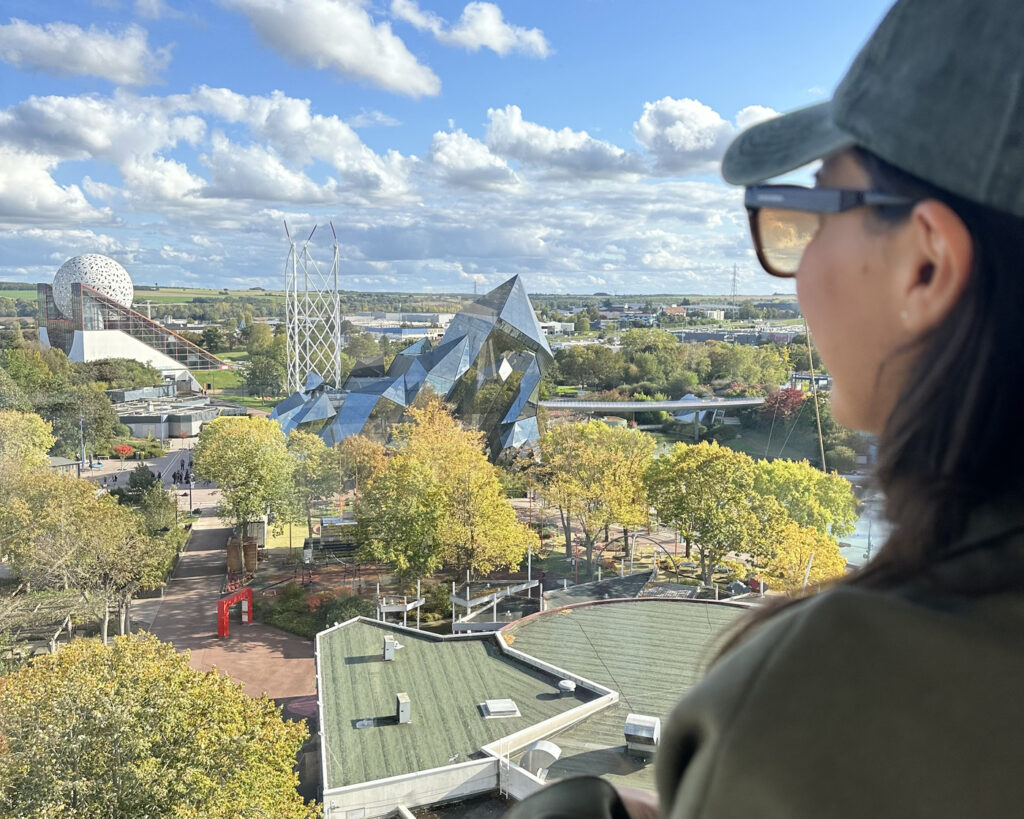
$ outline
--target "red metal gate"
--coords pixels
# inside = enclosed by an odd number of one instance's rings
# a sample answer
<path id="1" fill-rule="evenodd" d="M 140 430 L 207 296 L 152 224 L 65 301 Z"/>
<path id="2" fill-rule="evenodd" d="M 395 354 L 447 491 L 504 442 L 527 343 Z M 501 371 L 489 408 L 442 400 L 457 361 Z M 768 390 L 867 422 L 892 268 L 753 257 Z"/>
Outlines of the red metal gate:
<path id="1" fill-rule="evenodd" d="M 218 637 L 227 637 L 229 633 L 229 616 L 230 608 L 233 604 L 241 602 L 242 622 L 247 625 L 252 622 L 253 597 L 251 588 L 246 587 L 221 598 L 218 602 L 218 612 L 217 633 Z"/>

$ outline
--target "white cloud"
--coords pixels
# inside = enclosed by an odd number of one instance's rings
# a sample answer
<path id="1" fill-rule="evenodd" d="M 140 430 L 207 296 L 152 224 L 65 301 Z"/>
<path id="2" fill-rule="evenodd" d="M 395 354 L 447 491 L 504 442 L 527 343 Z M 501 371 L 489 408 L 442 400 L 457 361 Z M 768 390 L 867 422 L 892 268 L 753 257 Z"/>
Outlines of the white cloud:
<path id="1" fill-rule="evenodd" d="M 705 104 L 689 98 L 675 99 L 667 96 L 658 101 L 645 103 L 643 113 L 632 129 L 636 140 L 650 151 L 659 170 L 675 173 L 713 171 L 735 132 L 734 126 Z"/>
<path id="2" fill-rule="evenodd" d="M 0 222 L 76 222 L 90 220 L 109 220 L 111 216 L 110 210 L 97 210 L 87 200 L 78 185 L 61 186 L 52 178 L 51 172 L 59 162 L 53 157 L 21 151 L 5 146 L 0 146 Z"/>
<path id="3" fill-rule="evenodd" d="M 771 108 L 758 105 L 752 105 L 744 108 L 739 111 L 736 116 L 736 125 L 739 130 L 744 130 L 754 125 L 778 116 L 778 112 Z"/>
<path id="4" fill-rule="evenodd" d="M 544 33 L 538 28 L 529 29 L 506 22 L 499 6 L 488 2 L 471 2 L 466 5 L 458 21 L 450 28 L 445 20 L 432 12 L 421 10 L 415 0 L 391 0 L 391 15 L 410 23 L 418 29 L 431 32 L 439 42 L 448 45 L 459 46 L 473 52 L 486 47 L 503 56 L 515 52 L 545 59 L 550 53 L 550 47 Z"/>
<path id="5" fill-rule="evenodd" d="M 688 98 L 676 99 L 667 96 L 657 101 L 645 103 L 642 115 L 634 124 L 633 131 L 635 139 L 649 151 L 654 161 L 654 170 L 659 173 L 677 174 L 714 172 L 728 144 L 739 131 L 777 115 L 773 109 L 758 105 L 747 106 L 737 113 L 735 124 L 723 118 L 719 113 L 700 101 Z"/>
<path id="6" fill-rule="evenodd" d="M 518 179 L 505 161 L 491 153 L 485 144 L 469 136 L 462 129 L 451 132 L 438 131 L 434 134 L 429 151 L 429 160 L 441 170 L 446 179 L 452 184 L 480 189 L 500 189 L 518 184 Z"/>
<path id="7" fill-rule="evenodd" d="M 156 156 L 133 157 L 121 163 L 120 170 L 125 183 L 131 189 L 146 192 L 148 198 L 174 202 L 195 196 L 201 193 L 206 184 L 205 180 L 192 174 L 184 163 Z"/>
<path id="8" fill-rule="evenodd" d="M 117 163 L 133 156 L 148 155 L 183 142 L 195 143 L 203 137 L 206 123 L 196 116 L 170 116 L 157 98 L 142 98 L 118 92 L 112 97 L 87 96 L 69 97 L 32 97 L 0 112 L 0 140 L 68 159 L 102 158 Z"/>
<path id="9" fill-rule="evenodd" d="M 259 145 L 242 146 L 231 142 L 220 132 L 213 134 L 210 153 L 201 158 L 211 171 L 211 181 L 206 191 L 208 196 L 232 199 L 251 199 L 303 203 L 323 203 L 337 198 L 336 185 L 331 179 L 325 187 L 319 186 L 305 174 L 288 169 L 271 150 Z"/>
<path id="10" fill-rule="evenodd" d="M 8 25 L 0 25 L 0 59 L 21 69 L 59 76 L 87 75 L 105 78 L 115 83 L 127 85 L 143 85 L 157 81 L 159 74 L 170 62 L 170 47 L 149 50 L 145 29 L 131 24 L 119 33 L 100 30 L 93 26 L 86 30 L 74 24 L 62 22 L 35 25 L 13 17 Z"/>
<path id="11" fill-rule="evenodd" d="M 221 0 L 224 4 L 245 14 L 257 34 L 267 45 L 297 64 L 322 69 L 332 69 L 346 77 L 362 80 L 387 90 L 415 97 L 440 93 L 440 81 L 430 68 L 420 63 L 392 31 L 389 22 L 375 23 L 361 0 Z"/>
<path id="12" fill-rule="evenodd" d="M 371 127 L 396 127 L 402 124 L 399 120 L 389 115 L 378 110 L 372 110 L 370 111 L 362 111 L 358 114 L 347 119 L 346 122 L 351 128 L 355 129 Z"/>
<path id="13" fill-rule="evenodd" d="M 134 12 L 137 17 L 156 20 L 164 18 L 180 18 L 184 16 L 181 12 L 173 8 L 164 0 L 135 0 L 134 8 Z"/>
<path id="14" fill-rule="evenodd" d="M 327 116 L 312 113 L 309 100 L 291 98 L 276 90 L 269 97 L 241 95 L 227 89 L 204 87 L 191 94 L 173 99 L 184 110 L 197 110 L 217 116 L 229 122 L 240 122 L 249 126 L 255 136 L 266 141 L 281 157 L 295 165 L 303 166 L 316 159 L 332 164 L 350 186 L 369 195 L 402 196 L 408 194 L 407 177 L 416 160 L 391 151 L 383 156 L 377 154 L 364 144 L 351 126 L 335 115 Z"/>
<path id="15" fill-rule="evenodd" d="M 642 166 L 639 157 L 607 142 L 595 139 L 585 131 L 576 131 L 566 128 L 557 131 L 523 119 L 521 109 L 515 105 L 508 105 L 501 109 L 489 109 L 488 114 L 490 121 L 486 136 L 487 146 L 496 154 L 557 173 L 583 177 L 613 176 L 641 172 Z"/>

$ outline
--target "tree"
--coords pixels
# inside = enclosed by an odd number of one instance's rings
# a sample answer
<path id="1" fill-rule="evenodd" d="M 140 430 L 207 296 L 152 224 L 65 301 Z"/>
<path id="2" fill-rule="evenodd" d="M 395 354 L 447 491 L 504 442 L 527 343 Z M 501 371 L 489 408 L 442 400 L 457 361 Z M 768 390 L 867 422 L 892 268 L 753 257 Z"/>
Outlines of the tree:
<path id="1" fill-rule="evenodd" d="M 343 481 L 353 480 L 357 498 L 360 485 L 364 485 L 384 469 L 386 462 L 385 450 L 382 444 L 362 435 L 351 435 L 342 440 L 336 447 L 341 476 Z"/>
<path id="2" fill-rule="evenodd" d="M 516 567 L 537 540 L 536 534 L 516 520 L 515 513 L 503 491 L 496 468 L 486 458 L 482 433 L 463 430 L 440 401 L 434 398 L 421 408 L 410 408 L 411 423 L 397 425 L 394 430 L 397 451 L 365 489 L 356 506 L 356 516 L 362 530 L 367 554 L 378 560 L 389 560 L 403 577 L 420 576 L 446 564 L 485 574 L 500 568 Z"/>
<path id="3" fill-rule="evenodd" d="M 154 483 L 142 491 L 138 499 L 137 511 L 142 518 L 145 530 L 149 535 L 153 536 L 165 530 L 170 530 L 175 526 L 177 515 L 177 501 L 172 491 L 167 490 L 159 483 Z"/>
<path id="4" fill-rule="evenodd" d="M 590 331 L 591 325 L 589 318 L 586 314 L 582 313 L 576 317 L 574 324 L 575 333 L 586 333 Z"/>
<path id="5" fill-rule="evenodd" d="M 140 463 L 129 473 L 128 486 L 129 491 L 135 501 L 147 490 L 158 483 L 155 475 L 146 463 Z"/>
<path id="6" fill-rule="evenodd" d="M 802 526 L 813 528 L 822 534 L 837 539 L 853 533 L 859 515 L 858 504 L 849 481 L 835 473 L 825 473 L 804 461 L 777 460 L 757 462 L 754 471 L 754 487 L 757 492 L 777 498 L 794 522 Z"/>
<path id="7" fill-rule="evenodd" d="M 224 341 L 222 331 L 218 326 L 205 327 L 201 335 L 203 348 L 210 352 L 215 354 L 221 351 L 224 346 Z"/>
<path id="8" fill-rule="evenodd" d="M 295 756 L 308 734 L 304 724 L 281 720 L 280 709 L 265 697 L 257 699 L 244 695 L 241 686 L 217 672 L 200 672 L 189 667 L 188 658 L 148 634 L 119 637 L 109 647 L 92 640 L 78 640 L 53 655 L 44 656 L 0 682 L 0 814 L 7 816 L 101 819 L 117 816 L 310 817 L 316 814 L 296 793 L 297 777 L 292 771 Z"/>
<path id="9" fill-rule="evenodd" d="M 111 358 L 85 362 L 76 362 L 71 364 L 72 380 L 79 385 L 94 382 L 101 382 L 108 388 L 118 388 L 122 389 L 162 385 L 163 381 L 160 371 L 150 365 L 126 358 Z"/>
<path id="10" fill-rule="evenodd" d="M 119 457 L 121 464 L 121 470 L 123 470 L 123 466 L 125 459 L 129 457 L 133 454 L 134 450 L 132 446 L 128 444 L 118 444 L 113 449 L 114 453 Z"/>
<path id="11" fill-rule="evenodd" d="M 259 323 L 251 325 L 246 344 L 250 357 L 269 354 L 274 341 L 272 329 L 266 324 Z"/>
<path id="12" fill-rule="evenodd" d="M 677 444 L 667 454 L 655 459 L 648 473 L 650 498 L 661 519 L 678 529 L 685 543 L 687 557 L 695 547 L 700 558 L 703 583 L 710 584 L 715 566 L 730 552 L 745 552 L 751 547 L 750 536 L 758 530 L 759 522 L 752 509 L 754 498 L 754 462 L 750 457 L 714 443 L 703 442 L 697 445 Z"/>
<path id="13" fill-rule="evenodd" d="M 293 492 L 292 475 L 294 463 L 287 450 L 284 433 L 275 421 L 255 416 L 219 417 L 203 427 L 193 453 L 194 472 L 200 479 L 214 481 L 222 491 L 222 514 L 239 524 L 239 529 L 269 513 L 282 520 L 290 518 Z"/>
<path id="14" fill-rule="evenodd" d="M 246 367 L 244 377 L 248 394 L 263 396 L 280 396 L 284 391 L 286 375 L 284 367 L 270 355 L 258 354 L 251 357 Z"/>
<path id="15" fill-rule="evenodd" d="M 622 523 L 625 529 L 647 518 L 644 478 L 654 447 L 653 439 L 642 432 L 610 427 L 598 420 L 584 424 L 566 424 L 548 430 L 540 440 L 542 485 L 541 494 L 559 508 L 568 554 L 571 549 L 571 527 L 574 520 L 582 530 L 589 570 L 593 571 L 593 547 L 600 533 L 612 523 Z"/>
<path id="16" fill-rule="evenodd" d="M 380 347 L 370 334 L 364 332 L 360 332 L 350 337 L 348 344 L 344 347 L 344 353 L 356 361 L 376 358 L 381 355 Z"/>
<path id="17" fill-rule="evenodd" d="M 335 452 L 327 447 L 318 435 L 294 429 L 287 438 L 287 448 L 294 461 L 293 477 L 298 499 L 307 521 L 309 537 L 313 537 L 312 516 L 312 506 L 314 502 L 329 499 L 340 491 L 341 478 Z"/>
<path id="18" fill-rule="evenodd" d="M 4 369 L 0 369 L 0 409 L 12 409 L 24 411 L 31 411 L 32 405 L 19 386 Z"/>
<path id="19" fill-rule="evenodd" d="M 52 434 L 52 425 L 33 413 L 10 410 L 0 410 L 0 469 L 13 469 L 25 470 L 48 467 L 47 453 L 56 442 Z"/>
<path id="20" fill-rule="evenodd" d="M 764 565 L 762 571 L 771 587 L 793 592 L 803 589 L 805 574 L 809 585 L 818 585 L 831 582 L 845 574 L 846 560 L 840 553 L 836 541 L 814 529 L 790 522 L 786 526 L 777 541 L 775 549 Z"/>
<path id="21" fill-rule="evenodd" d="M 73 457 L 79 453 L 83 434 L 86 450 L 90 452 L 100 449 L 106 450 L 116 441 L 130 432 L 120 424 L 109 398 L 99 383 L 87 383 L 62 387 L 47 394 L 38 406 L 39 414 L 53 424 L 54 434 L 57 439 L 55 450 L 61 454 Z"/>

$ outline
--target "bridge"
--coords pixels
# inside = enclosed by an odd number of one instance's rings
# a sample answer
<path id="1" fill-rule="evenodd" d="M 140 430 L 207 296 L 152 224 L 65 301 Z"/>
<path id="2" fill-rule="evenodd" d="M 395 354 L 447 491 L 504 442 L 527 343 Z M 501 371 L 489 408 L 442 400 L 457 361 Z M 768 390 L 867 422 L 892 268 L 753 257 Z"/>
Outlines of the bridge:
<path id="1" fill-rule="evenodd" d="M 539 405 L 552 410 L 561 409 L 584 413 L 637 412 L 664 411 L 674 412 L 737 409 L 759 406 L 766 400 L 762 397 L 756 398 L 722 399 L 685 399 L 661 401 L 585 401 L 566 399 L 540 401 Z"/>
<path id="2" fill-rule="evenodd" d="M 686 399 L 659 401 L 582 401 L 569 399 L 540 401 L 538 405 L 546 408 L 568 410 L 587 414 L 628 413 L 635 416 L 635 412 L 667 411 L 677 413 L 681 411 L 693 412 L 694 442 L 699 441 L 699 426 L 700 412 L 709 410 L 714 413 L 713 420 L 719 412 L 723 413 L 727 409 L 737 409 L 754 407 L 763 405 L 765 398 L 721 399 Z"/>

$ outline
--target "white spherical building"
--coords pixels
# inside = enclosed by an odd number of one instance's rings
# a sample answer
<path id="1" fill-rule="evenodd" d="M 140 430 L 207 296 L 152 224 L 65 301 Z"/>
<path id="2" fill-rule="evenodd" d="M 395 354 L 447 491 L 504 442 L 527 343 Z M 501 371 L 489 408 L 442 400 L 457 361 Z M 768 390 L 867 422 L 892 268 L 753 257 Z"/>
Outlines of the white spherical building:
<path id="1" fill-rule="evenodd" d="M 104 296 L 127 308 L 132 306 L 134 290 L 131 278 L 123 266 L 108 256 L 90 253 L 74 257 L 66 261 L 58 270 L 52 284 L 53 300 L 59 312 L 69 319 L 72 315 L 72 284 L 81 283 L 97 291 Z"/>

